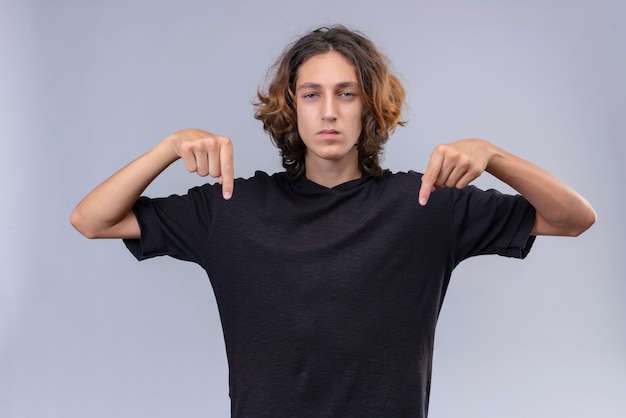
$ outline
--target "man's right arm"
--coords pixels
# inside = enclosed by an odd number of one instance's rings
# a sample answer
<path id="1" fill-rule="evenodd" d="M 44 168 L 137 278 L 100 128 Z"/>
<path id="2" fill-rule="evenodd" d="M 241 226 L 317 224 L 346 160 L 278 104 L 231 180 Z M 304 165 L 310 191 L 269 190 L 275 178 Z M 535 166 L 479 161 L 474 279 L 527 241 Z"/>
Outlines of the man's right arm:
<path id="1" fill-rule="evenodd" d="M 90 192 L 76 207 L 70 217 L 71 224 L 82 234 L 88 238 L 115 238 L 136 239 L 140 237 L 140 229 L 132 208 L 141 194 L 158 175 L 177 159 L 182 158 L 188 171 L 197 173 L 201 176 L 209 175 L 219 179 L 225 199 L 230 199 L 233 191 L 234 177 L 232 144 L 229 138 L 212 134 L 198 129 L 185 129 L 171 135 L 145 154 L 128 164 Z"/>

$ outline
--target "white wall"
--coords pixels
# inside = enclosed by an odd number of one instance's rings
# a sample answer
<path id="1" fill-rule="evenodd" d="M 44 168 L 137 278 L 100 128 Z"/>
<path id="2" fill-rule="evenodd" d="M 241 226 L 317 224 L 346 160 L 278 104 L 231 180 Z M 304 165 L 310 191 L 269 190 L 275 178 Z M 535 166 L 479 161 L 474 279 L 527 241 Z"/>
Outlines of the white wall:
<path id="1" fill-rule="evenodd" d="M 118 241 L 87 241 L 72 229 L 67 219 L 74 205 L 97 183 L 177 129 L 195 126 L 231 136 L 235 142 L 237 175 L 247 177 L 256 169 L 280 170 L 277 154 L 253 117 L 251 103 L 268 67 L 285 45 L 304 32 L 325 23 L 341 23 L 363 30 L 387 53 L 407 87 L 410 123 L 390 140 L 384 165 L 394 170 L 423 169 L 432 148 L 438 143 L 473 136 L 484 137 L 549 169 L 587 197 L 599 213 L 598 223 L 579 239 L 540 237 L 527 261 L 487 257 L 469 260 L 457 269 L 439 322 L 431 401 L 432 417 L 620 417 L 626 412 L 626 294 L 624 262 L 624 180 L 626 81 L 626 9 L 619 0 L 445 1 L 320 1 L 303 4 L 289 0 L 243 1 L 6 1 L 0 2 L 0 192 L 0 418 L 197 417 L 228 416 L 227 373 L 220 324 L 208 279 L 199 267 L 165 258 L 137 263 Z M 175 164 L 147 192 L 153 196 L 179 192 L 204 181 Z M 478 184 L 488 188 L 498 183 L 485 177 Z"/>

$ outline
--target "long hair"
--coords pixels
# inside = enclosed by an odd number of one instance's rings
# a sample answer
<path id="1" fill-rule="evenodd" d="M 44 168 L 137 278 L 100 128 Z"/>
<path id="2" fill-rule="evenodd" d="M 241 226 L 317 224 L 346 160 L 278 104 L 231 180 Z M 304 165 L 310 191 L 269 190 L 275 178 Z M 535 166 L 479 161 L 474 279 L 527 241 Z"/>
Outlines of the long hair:
<path id="1" fill-rule="evenodd" d="M 362 117 L 362 131 L 357 145 L 359 166 L 363 174 L 378 175 L 382 173 L 379 157 L 390 133 L 399 125 L 404 126 L 405 122 L 400 121 L 405 95 L 404 89 L 397 77 L 390 73 L 387 59 L 376 48 L 373 43 L 360 33 L 349 30 L 343 26 L 319 28 L 301 38 L 289 46 L 272 67 L 273 76 L 266 93 L 257 90 L 258 101 L 255 105 L 255 118 L 263 122 L 263 127 L 280 151 L 283 166 L 290 178 L 297 178 L 305 173 L 304 159 L 306 152 L 306 147 L 298 134 L 295 93 L 295 86 L 299 68 L 309 58 L 332 51 L 339 52 L 355 66 L 364 106 Z"/>

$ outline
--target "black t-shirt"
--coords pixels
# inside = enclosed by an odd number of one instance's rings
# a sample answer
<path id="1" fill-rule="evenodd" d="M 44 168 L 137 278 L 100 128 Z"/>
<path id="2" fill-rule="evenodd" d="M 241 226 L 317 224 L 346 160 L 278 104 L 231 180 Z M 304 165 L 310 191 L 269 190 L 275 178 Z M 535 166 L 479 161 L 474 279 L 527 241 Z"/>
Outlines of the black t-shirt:
<path id="1" fill-rule="evenodd" d="M 189 190 L 188 195 L 156 199 L 140 198 L 134 208 L 141 230 L 141 240 L 126 240 L 127 246 L 139 260 L 164 254 L 198 263 L 206 270 L 214 290 L 222 322 L 229 365 L 233 417 L 423 417 L 427 415 L 435 325 L 453 268 L 463 259 L 484 253 L 524 258 L 535 238 L 529 236 L 535 217 L 535 210 L 522 196 L 507 196 L 493 190 L 485 192 L 471 186 L 462 190 L 438 189 L 424 208 L 417 203 L 421 174 L 415 172 L 366 176 L 329 189 L 303 178 L 291 182 L 283 172 L 270 176 L 258 171 L 253 178 L 236 180 L 232 200 L 222 200 L 220 185 L 206 185 Z"/>

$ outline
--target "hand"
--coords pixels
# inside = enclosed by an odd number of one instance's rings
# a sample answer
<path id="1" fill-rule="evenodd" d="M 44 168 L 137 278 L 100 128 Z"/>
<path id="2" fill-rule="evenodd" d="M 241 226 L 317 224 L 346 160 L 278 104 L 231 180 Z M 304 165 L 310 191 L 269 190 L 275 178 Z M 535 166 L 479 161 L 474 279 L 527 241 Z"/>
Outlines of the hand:
<path id="1" fill-rule="evenodd" d="M 434 149 L 422 179 L 422 184 L 419 193 L 419 203 L 423 206 L 427 204 L 430 194 L 438 188 L 446 187 L 450 188 L 455 187 L 459 189 L 467 187 L 469 183 L 481 175 L 486 169 L 491 157 L 489 150 L 489 143 L 480 139 L 467 139 L 452 143 L 439 145 Z"/>
<path id="2" fill-rule="evenodd" d="M 227 200 L 232 197 L 234 185 L 234 175 L 233 152 L 232 142 L 228 137 L 216 135 L 199 129 L 185 129 L 172 134 L 167 140 L 171 141 L 175 152 L 183 161 L 186 168 L 189 172 L 194 172 L 203 177 L 209 175 L 214 178 L 217 178 L 222 187 L 223 198 Z"/>

